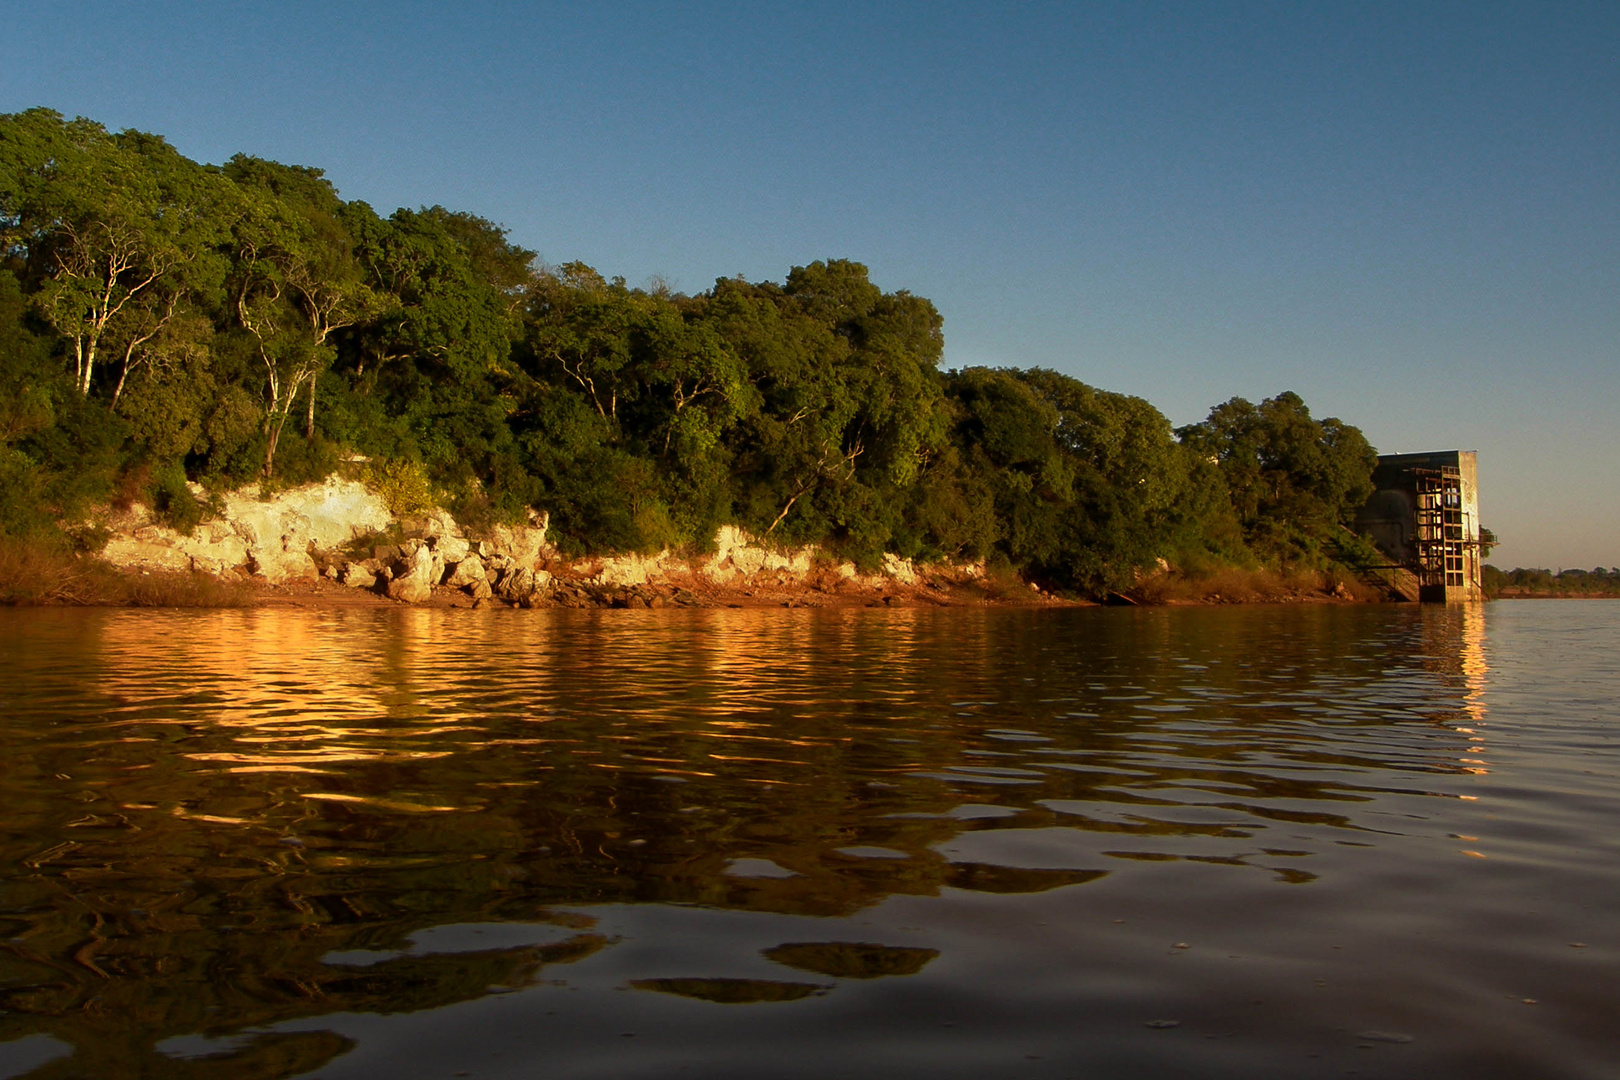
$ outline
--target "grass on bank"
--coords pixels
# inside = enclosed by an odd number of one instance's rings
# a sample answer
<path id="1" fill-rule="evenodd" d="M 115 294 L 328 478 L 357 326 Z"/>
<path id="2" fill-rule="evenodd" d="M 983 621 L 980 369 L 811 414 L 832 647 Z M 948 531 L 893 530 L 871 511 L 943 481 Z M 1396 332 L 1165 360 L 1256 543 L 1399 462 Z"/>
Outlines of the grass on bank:
<path id="1" fill-rule="evenodd" d="M 1158 574 L 1143 581 L 1128 594 L 1142 604 L 1258 603 L 1294 601 L 1311 597 L 1329 597 L 1366 602 L 1382 600 L 1383 595 L 1354 577 L 1337 572 L 1300 568 L 1282 570 L 1225 566 L 1215 566 L 1193 571 L 1174 571 Z"/>
<path id="2" fill-rule="evenodd" d="M 53 605 L 82 606 L 188 607 L 242 607 L 252 603 L 251 590 L 196 572 L 124 572 L 93 556 L 69 553 L 42 541 L 0 537 L 0 605 L 13 606 Z"/>

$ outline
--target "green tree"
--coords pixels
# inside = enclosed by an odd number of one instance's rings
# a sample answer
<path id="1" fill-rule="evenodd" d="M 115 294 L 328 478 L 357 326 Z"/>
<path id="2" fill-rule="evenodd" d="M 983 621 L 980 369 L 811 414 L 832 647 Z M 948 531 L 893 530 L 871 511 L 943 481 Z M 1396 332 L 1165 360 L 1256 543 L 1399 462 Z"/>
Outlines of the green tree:
<path id="1" fill-rule="evenodd" d="M 264 475 L 272 475 L 279 440 L 300 390 L 307 386 L 305 438 L 314 439 L 317 378 L 335 360 L 334 333 L 371 320 L 383 312 L 386 302 L 368 282 L 356 253 L 355 226 L 365 227 L 376 217 L 364 203 L 344 203 L 319 169 L 294 167 L 237 154 L 223 170 L 242 194 L 244 211 L 237 219 L 233 240 L 235 262 L 232 290 L 236 320 L 254 337 L 265 374 Z"/>
<path id="2" fill-rule="evenodd" d="M 1360 430 L 1335 418 L 1315 420 L 1298 394 L 1286 392 L 1255 405 L 1239 397 L 1215 407 L 1204 422 L 1181 429 L 1177 433 L 1189 449 L 1218 463 L 1247 542 L 1255 550 L 1286 561 L 1323 559 L 1332 549 L 1341 530 L 1352 526 L 1356 513 L 1373 491 L 1371 476 L 1377 457 Z"/>
<path id="3" fill-rule="evenodd" d="M 39 282 L 33 303 L 70 344 L 76 390 L 87 397 L 106 348 L 113 345 L 121 360 L 120 387 L 138 351 L 171 321 L 183 296 L 220 270 L 212 255 L 221 225 L 218 185 L 207 172 L 178 154 L 159 137 L 131 131 L 115 135 L 89 120 L 66 121 L 52 110 L 36 109 L 0 118 L 0 214 L 9 246 L 21 249 L 31 277 Z"/>

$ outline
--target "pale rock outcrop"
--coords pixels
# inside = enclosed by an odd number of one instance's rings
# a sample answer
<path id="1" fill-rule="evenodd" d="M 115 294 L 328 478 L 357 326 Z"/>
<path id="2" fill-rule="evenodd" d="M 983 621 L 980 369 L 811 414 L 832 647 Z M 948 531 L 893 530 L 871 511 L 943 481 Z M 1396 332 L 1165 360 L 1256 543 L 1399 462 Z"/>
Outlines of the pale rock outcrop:
<path id="1" fill-rule="evenodd" d="M 486 584 L 486 569 L 480 556 L 468 553 L 449 567 L 448 575 L 443 579 L 443 584 L 452 588 L 463 588 L 480 582 Z"/>
<path id="2" fill-rule="evenodd" d="M 662 575 L 667 568 L 670 556 L 667 550 L 649 558 L 635 553 L 605 559 L 596 575 L 592 579 L 594 583 L 606 587 L 621 588 L 645 585 L 651 579 Z"/>
<path id="3" fill-rule="evenodd" d="M 102 556 L 114 565 L 128 569 L 171 571 L 185 571 L 193 569 L 193 557 L 162 534 L 173 532 L 162 527 L 145 527 L 128 537 L 116 536 L 106 544 Z M 174 540 L 186 540 L 178 534 L 174 534 Z"/>
<path id="4" fill-rule="evenodd" d="M 421 534 L 423 539 L 435 540 L 441 538 L 461 535 L 460 527 L 446 510 L 435 509 L 421 520 Z"/>
<path id="5" fill-rule="evenodd" d="M 471 553 L 471 544 L 465 537 L 453 535 L 440 535 L 433 539 L 434 550 L 442 558 L 446 565 L 457 564 L 468 558 Z"/>
<path id="6" fill-rule="evenodd" d="M 386 529 L 393 518 L 383 500 L 360 483 L 332 478 L 323 483 L 307 485 L 280 493 L 266 501 L 260 501 L 256 487 L 226 495 L 222 519 L 246 545 L 248 566 L 272 583 L 316 578 L 317 568 L 308 551 L 312 545 L 318 549 L 338 549 L 357 536 Z"/>
<path id="7" fill-rule="evenodd" d="M 883 561 L 883 569 L 884 575 L 904 585 L 915 585 L 918 579 L 912 561 L 908 559 L 903 559 L 891 553 L 885 553 Z"/>
<path id="8" fill-rule="evenodd" d="M 487 530 L 485 537 L 479 542 L 478 553 L 483 556 L 500 555 L 510 559 L 517 564 L 532 568 L 553 551 L 545 539 L 549 525 L 549 514 L 531 514 L 530 524 L 525 526 L 496 525 Z"/>
<path id="9" fill-rule="evenodd" d="M 403 565 L 396 568 L 394 576 L 387 586 L 387 593 L 391 598 L 408 603 L 422 603 L 431 597 L 434 578 L 434 556 L 431 549 L 424 545 L 418 547 L 402 560 Z"/>
<path id="10" fill-rule="evenodd" d="M 553 579 L 550 572 L 543 570 L 532 570 L 526 567 L 517 567 L 503 573 L 492 590 L 493 595 L 509 602 L 527 605 L 549 590 Z"/>
<path id="11" fill-rule="evenodd" d="M 262 501 L 255 486 L 225 496 L 220 516 L 197 527 L 189 537 L 151 521 L 149 511 L 137 507 L 105 548 L 102 556 L 115 565 L 132 569 L 192 569 L 223 577 L 243 569 L 259 574 L 273 584 L 318 578 L 320 571 L 309 551 L 338 550 L 359 535 L 385 529 L 393 519 L 382 499 L 360 483 L 332 478 L 325 482 L 291 489 Z"/>
<path id="12" fill-rule="evenodd" d="M 810 572 L 813 562 L 814 548 L 804 548 L 794 552 L 790 555 L 774 552 L 767 552 L 763 567 L 766 572 L 788 573 L 794 575 L 804 575 Z"/>
<path id="13" fill-rule="evenodd" d="M 351 587 L 381 591 L 400 602 L 425 603 L 438 585 L 461 590 L 479 600 L 493 597 L 527 607 L 546 602 L 639 605 L 660 603 L 643 595 L 649 586 L 666 587 L 693 570 L 716 583 L 770 579 L 784 586 L 796 578 L 808 585 L 815 566 L 816 548 L 774 551 L 735 525 L 718 529 L 713 556 L 694 566 L 664 551 L 655 556 L 625 554 L 570 567 L 560 592 L 543 563 L 557 554 L 545 540 L 549 517 L 532 513 L 527 525 L 491 527 L 475 541 L 442 509 L 409 521 L 396 521 L 381 498 L 360 483 L 334 478 L 260 499 L 254 487 L 224 497 L 223 513 L 184 536 L 154 521 L 151 511 L 138 505 L 113 521 L 115 533 L 104 554 L 113 564 L 133 569 L 174 571 L 195 570 L 229 578 L 244 570 L 255 572 L 274 584 L 325 576 Z M 970 580 L 983 574 L 983 565 L 921 568 L 890 553 L 877 573 L 862 575 L 852 563 L 838 564 L 833 573 L 852 584 L 885 591 L 945 579 Z M 361 536 L 391 532 L 407 539 L 372 544 L 370 558 L 352 560 L 352 545 Z"/>
<path id="14" fill-rule="evenodd" d="M 738 527 L 727 525 L 717 529 L 715 541 L 715 554 L 700 567 L 702 573 L 716 583 L 725 583 L 739 576 L 751 577 L 762 572 L 785 573 L 802 575 L 810 573 L 817 550 L 812 546 L 785 553 L 759 546 L 746 531 Z"/>

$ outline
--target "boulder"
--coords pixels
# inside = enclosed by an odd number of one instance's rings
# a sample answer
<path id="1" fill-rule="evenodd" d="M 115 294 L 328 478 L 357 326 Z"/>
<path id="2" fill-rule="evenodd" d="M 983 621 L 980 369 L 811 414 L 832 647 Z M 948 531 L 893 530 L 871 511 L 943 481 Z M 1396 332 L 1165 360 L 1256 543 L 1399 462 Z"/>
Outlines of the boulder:
<path id="1" fill-rule="evenodd" d="M 535 587 L 533 571 L 523 567 L 508 570 L 501 575 L 493 590 L 494 594 L 507 601 L 518 602 L 532 593 Z"/>
<path id="2" fill-rule="evenodd" d="M 449 513 L 441 509 L 430 512 L 422 522 L 422 537 L 437 541 L 460 537 L 460 528 Z"/>
<path id="3" fill-rule="evenodd" d="M 439 535 L 433 539 L 434 550 L 441 556 L 446 564 L 456 564 L 467 558 L 471 551 L 471 544 L 464 537 L 449 535 Z"/>
<path id="4" fill-rule="evenodd" d="M 545 539 L 549 520 L 546 515 L 539 515 L 531 526 L 516 526 L 498 525 L 491 528 L 488 535 L 480 543 L 480 554 L 485 555 L 502 555 L 523 566 L 533 567 L 550 548 Z"/>
<path id="5" fill-rule="evenodd" d="M 390 597 L 406 603 L 422 603 L 432 596 L 434 558 L 432 550 L 425 546 L 418 546 L 414 552 L 403 560 L 401 565 L 396 567 L 394 579 L 388 583 L 387 592 Z"/>
<path id="6" fill-rule="evenodd" d="M 474 585 L 475 582 L 483 582 L 487 587 L 486 569 L 480 557 L 469 553 L 449 567 L 442 583 L 451 588 L 463 588 Z"/>
<path id="7" fill-rule="evenodd" d="M 351 587 L 365 589 L 370 589 L 376 587 L 377 575 L 374 571 L 359 563 L 347 563 L 342 570 L 340 580 L 342 584 Z"/>
<path id="8" fill-rule="evenodd" d="M 884 553 L 883 570 L 885 575 L 902 584 L 911 585 L 916 583 L 917 577 L 912 561 L 908 559 L 903 559 L 891 553 Z"/>
<path id="9" fill-rule="evenodd" d="M 549 590 L 552 582 L 552 575 L 546 570 L 533 571 L 523 566 L 504 572 L 493 589 L 493 594 L 501 599 L 514 603 L 521 603 L 527 606 L 532 603 L 535 597 Z"/>
<path id="10" fill-rule="evenodd" d="M 722 562 L 727 559 L 735 548 L 748 546 L 753 538 L 744 530 L 734 525 L 723 525 L 718 528 L 715 539 L 715 562 Z"/>

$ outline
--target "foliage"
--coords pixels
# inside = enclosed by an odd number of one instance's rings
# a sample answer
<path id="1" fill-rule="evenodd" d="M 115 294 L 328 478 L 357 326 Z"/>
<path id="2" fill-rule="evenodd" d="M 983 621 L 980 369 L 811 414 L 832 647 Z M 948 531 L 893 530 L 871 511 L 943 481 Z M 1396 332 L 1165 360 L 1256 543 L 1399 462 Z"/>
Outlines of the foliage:
<path id="1" fill-rule="evenodd" d="M 148 495 L 148 501 L 159 520 L 188 537 L 204 517 L 204 507 L 189 487 L 183 469 L 178 462 L 164 462 L 154 472 Z"/>
<path id="2" fill-rule="evenodd" d="M 1538 568 L 1518 568 L 1507 572 L 1487 563 L 1482 570 L 1482 584 L 1487 594 L 1493 596 L 1620 597 L 1620 567 L 1560 570 L 1556 572 Z"/>
<path id="3" fill-rule="evenodd" d="M 363 481 L 379 494 L 394 515 L 402 517 L 419 515 L 431 509 L 435 502 L 430 482 L 421 465 L 408 459 L 367 464 L 362 471 Z"/>
<path id="4" fill-rule="evenodd" d="M 192 489 L 301 483 L 357 458 L 397 513 L 418 514 L 439 500 L 477 521 L 522 521 L 532 509 L 550 512 L 554 540 L 570 551 L 702 549 L 725 523 L 786 544 L 818 543 L 870 568 L 884 556 L 979 559 L 1050 587 L 1095 596 L 1136 588 L 1162 559 L 1186 568 L 1353 564 L 1366 553 L 1347 527 L 1369 488 L 1373 453 L 1357 430 L 1335 419 L 1317 421 L 1291 392 L 1254 405 L 1235 398 L 1179 433 L 1147 401 L 1094 388 L 1055 371 L 975 368 L 942 372 L 943 319 L 928 299 L 879 287 L 861 263 L 833 258 L 791 268 L 782 283 L 723 279 L 696 295 L 633 288 L 578 261 L 544 267 L 489 220 L 437 206 L 380 215 L 363 202 L 345 200 L 320 170 L 239 154 L 218 168 L 188 161 L 160 138 L 37 109 L 0 117 L 0 534 L 72 547 L 62 522 L 81 521 L 120 487 L 181 530 L 190 529 L 205 511 Z"/>
<path id="5" fill-rule="evenodd" d="M 1204 422 L 1181 429 L 1177 434 L 1190 449 L 1218 465 L 1246 543 L 1263 557 L 1284 562 L 1316 562 L 1329 558 L 1340 529 L 1352 526 L 1356 512 L 1372 493 L 1371 475 L 1377 456 L 1359 430 L 1335 418 L 1315 420 L 1298 394 L 1286 392 L 1255 405 L 1239 397 L 1215 407 Z"/>

